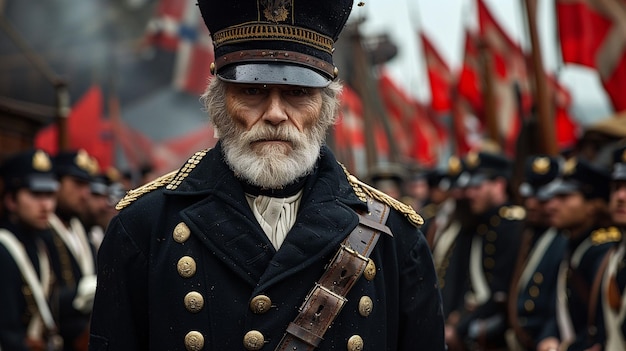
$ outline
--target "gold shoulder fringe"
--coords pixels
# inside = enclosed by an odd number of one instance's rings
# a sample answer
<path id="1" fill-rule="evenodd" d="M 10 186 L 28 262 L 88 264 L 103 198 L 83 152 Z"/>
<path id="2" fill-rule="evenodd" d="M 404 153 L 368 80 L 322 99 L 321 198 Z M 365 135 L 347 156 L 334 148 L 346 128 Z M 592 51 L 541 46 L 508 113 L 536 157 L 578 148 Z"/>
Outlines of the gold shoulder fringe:
<path id="1" fill-rule="evenodd" d="M 341 165 L 343 168 L 349 182 L 353 188 L 356 194 L 362 202 L 367 202 L 367 198 L 372 198 L 386 204 L 405 215 L 410 222 L 419 227 L 424 224 L 423 218 L 410 206 L 365 183 L 361 181 L 355 176 L 349 173 L 345 167 Z"/>
<path id="2" fill-rule="evenodd" d="M 172 181 L 179 170 L 175 170 L 160 177 L 142 186 L 128 191 L 126 194 L 115 206 L 116 210 L 121 210 L 142 196 L 152 191 L 164 186 L 168 184 Z"/>
<path id="3" fill-rule="evenodd" d="M 593 245 L 600 245 L 605 243 L 614 242 L 619 242 L 622 238 L 622 234 L 617 227 L 610 227 L 606 228 L 601 228 L 594 231 L 590 235 Z"/>

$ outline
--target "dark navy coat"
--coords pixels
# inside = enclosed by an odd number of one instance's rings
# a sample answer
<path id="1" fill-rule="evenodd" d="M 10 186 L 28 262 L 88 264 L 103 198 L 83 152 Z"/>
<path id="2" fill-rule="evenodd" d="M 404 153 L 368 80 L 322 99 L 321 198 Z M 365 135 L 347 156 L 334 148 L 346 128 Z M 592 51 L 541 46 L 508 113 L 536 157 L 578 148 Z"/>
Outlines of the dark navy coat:
<path id="1" fill-rule="evenodd" d="M 355 210 L 366 210 L 347 177 L 328 149 L 324 148 L 316 169 L 307 179 L 296 222 L 279 250 L 275 250 L 255 219 L 246 201 L 242 186 L 224 162 L 219 143 L 216 148 L 190 160 L 173 179 L 159 179 L 149 187 L 168 184 L 142 196 L 120 212 L 110 225 L 98 256 L 98 285 L 91 327 L 90 350 L 186 350 L 185 338 L 193 330 L 195 340 L 202 339 L 202 350 L 244 350 L 243 340 L 247 332 L 255 330 L 262 334 L 266 344 L 260 350 L 274 350 L 308 293 L 338 249 L 340 243 L 359 222 Z M 444 350 L 441 302 L 431 257 L 423 236 L 401 211 L 392 210 L 386 223 L 393 233 L 393 237 L 382 235 L 370 257 L 376 265 L 376 276 L 370 281 L 361 276 L 347 296 L 347 302 L 320 344 L 318 350 L 346 350 L 349 337 L 359 335 L 363 340 L 365 350 Z M 253 313 L 249 303 L 260 294 L 271 298 L 271 308 L 265 313 Z M 184 278 L 178 271 L 179 260 L 186 255 L 196 264 L 195 274 Z M 185 297 L 192 291 L 201 294 L 200 307 L 192 313 L 186 308 Z M 373 311 L 366 318 L 358 312 L 359 299 L 367 295 L 373 302 Z M 174 228 L 183 222 L 190 231 L 190 237 L 182 243 L 173 239 Z"/>

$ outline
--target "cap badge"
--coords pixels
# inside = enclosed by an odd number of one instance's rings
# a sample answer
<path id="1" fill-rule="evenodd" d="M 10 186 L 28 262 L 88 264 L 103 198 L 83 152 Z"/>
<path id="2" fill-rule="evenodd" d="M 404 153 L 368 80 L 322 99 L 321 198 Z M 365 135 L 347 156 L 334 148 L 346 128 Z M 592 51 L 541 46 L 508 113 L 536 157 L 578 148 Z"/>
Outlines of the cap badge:
<path id="1" fill-rule="evenodd" d="M 475 152 L 470 152 L 469 154 L 468 152 L 466 159 L 468 167 L 472 168 L 476 168 L 479 164 L 480 160 L 479 159 L 479 155 Z"/>
<path id="2" fill-rule="evenodd" d="M 52 167 L 52 164 L 50 159 L 46 153 L 40 150 L 39 150 L 34 153 L 32 161 L 32 165 L 35 170 L 42 172 L 50 171 Z"/>
<path id="3" fill-rule="evenodd" d="M 449 174 L 454 175 L 458 174 L 461 170 L 461 165 L 460 161 L 457 157 L 453 156 L 449 158 L 448 163 L 448 168 Z"/>
<path id="4" fill-rule="evenodd" d="M 291 5 L 292 0 L 261 0 L 261 3 L 264 8 L 263 13 L 267 20 L 276 23 L 285 21 L 289 16 L 289 9 Z"/>
<path id="5" fill-rule="evenodd" d="M 571 175 L 575 170 L 577 165 L 577 161 L 576 158 L 571 158 L 567 160 L 564 165 L 563 172 L 566 175 Z"/>
<path id="6" fill-rule="evenodd" d="M 91 168 L 91 161 L 89 156 L 85 150 L 81 149 L 77 152 L 77 154 L 75 158 L 75 164 L 81 169 L 89 172 Z"/>
<path id="7" fill-rule="evenodd" d="M 548 158 L 546 157 L 539 157 L 534 160 L 532 165 L 532 169 L 534 173 L 542 175 L 547 173 L 549 171 L 550 167 L 550 162 Z"/>

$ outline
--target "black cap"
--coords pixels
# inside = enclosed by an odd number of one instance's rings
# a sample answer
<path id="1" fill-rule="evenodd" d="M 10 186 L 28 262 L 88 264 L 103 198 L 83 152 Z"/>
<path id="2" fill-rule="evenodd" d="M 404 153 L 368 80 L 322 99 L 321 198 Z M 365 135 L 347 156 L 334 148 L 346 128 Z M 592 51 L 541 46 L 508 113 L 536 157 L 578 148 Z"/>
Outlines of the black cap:
<path id="1" fill-rule="evenodd" d="M 537 196 L 539 189 L 543 186 L 554 180 L 559 174 L 561 158 L 559 158 L 547 155 L 531 155 L 526 160 L 524 170 L 524 181 L 520 185 L 519 190 L 520 196 L 527 197 Z"/>
<path id="2" fill-rule="evenodd" d="M 469 152 L 464 159 L 469 178 L 464 186 L 476 186 L 487 180 L 492 180 L 499 177 L 509 178 L 511 174 L 511 161 L 503 155 L 489 152 Z"/>
<path id="3" fill-rule="evenodd" d="M 76 151 L 64 151 L 59 153 L 54 159 L 55 167 L 57 175 L 60 178 L 64 176 L 71 176 L 86 182 L 91 182 L 92 178 L 98 174 L 99 168 L 97 161 L 84 150 L 82 149 Z"/>
<path id="4" fill-rule="evenodd" d="M 26 188 L 34 192 L 55 192 L 58 188 L 58 184 L 51 159 L 45 151 L 37 149 L 22 152 L 14 155 L 5 161 L 0 169 L 6 192 L 12 192 L 22 188 Z"/>
<path id="5" fill-rule="evenodd" d="M 112 185 L 120 181 L 122 176 L 120 172 L 114 167 L 110 167 L 104 172 L 100 173 L 93 177 L 92 177 L 90 185 L 92 195 L 93 194 L 107 196 L 110 194 L 110 189 Z"/>
<path id="6" fill-rule="evenodd" d="M 626 180 L 626 146 L 622 146 L 613 151 L 613 170 L 611 175 L 613 180 Z"/>
<path id="7" fill-rule="evenodd" d="M 456 156 L 453 155 L 448 158 L 447 166 L 442 179 L 439 183 L 440 188 L 445 191 L 449 190 L 453 188 L 463 188 L 467 182 L 465 178 L 469 176 L 466 171 L 466 166 L 464 160 Z"/>
<path id="8" fill-rule="evenodd" d="M 338 70 L 333 63 L 332 56 L 334 45 L 350 14 L 353 0 L 322 0 L 314 1 L 292 0 L 243 0 L 233 1 L 199 0 L 198 4 L 204 21 L 212 35 L 215 55 L 215 62 L 211 69 L 220 79 L 230 82 L 264 84 L 283 84 L 316 87 L 324 87 L 337 77 Z"/>
<path id="9" fill-rule="evenodd" d="M 539 191 L 539 198 L 546 199 L 558 195 L 562 195 L 580 192 L 587 199 L 596 199 L 594 198 L 608 199 L 609 191 L 610 176 L 608 171 L 593 165 L 586 160 L 573 157 L 566 161 L 563 166 L 561 175 L 543 187 Z"/>

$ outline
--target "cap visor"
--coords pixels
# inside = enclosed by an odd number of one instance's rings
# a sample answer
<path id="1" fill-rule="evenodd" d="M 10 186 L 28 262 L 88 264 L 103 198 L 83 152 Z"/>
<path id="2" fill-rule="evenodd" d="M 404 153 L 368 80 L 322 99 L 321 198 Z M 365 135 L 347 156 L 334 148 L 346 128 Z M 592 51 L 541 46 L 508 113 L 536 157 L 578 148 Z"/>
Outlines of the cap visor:
<path id="1" fill-rule="evenodd" d="M 41 193 L 55 192 L 59 189 L 59 185 L 58 181 L 52 178 L 31 178 L 28 182 L 28 189 L 33 192 L 43 192 Z"/>
<path id="2" fill-rule="evenodd" d="M 221 68 L 217 74 L 220 79 L 227 82 L 249 84 L 272 84 L 289 85 L 320 88 L 326 87 L 330 84 L 331 80 L 310 68 L 300 66 L 281 63 L 247 63 L 245 64 L 231 65 Z"/>
<path id="3" fill-rule="evenodd" d="M 612 179 L 615 180 L 626 180 L 626 164 L 617 164 L 614 166 L 614 170 L 612 174 Z"/>
<path id="4" fill-rule="evenodd" d="M 565 181 L 561 179 L 557 179 L 540 188 L 538 192 L 538 198 L 541 200 L 547 200 L 554 197 L 558 195 L 565 195 L 573 193 L 579 191 L 579 187 L 576 183 Z"/>

